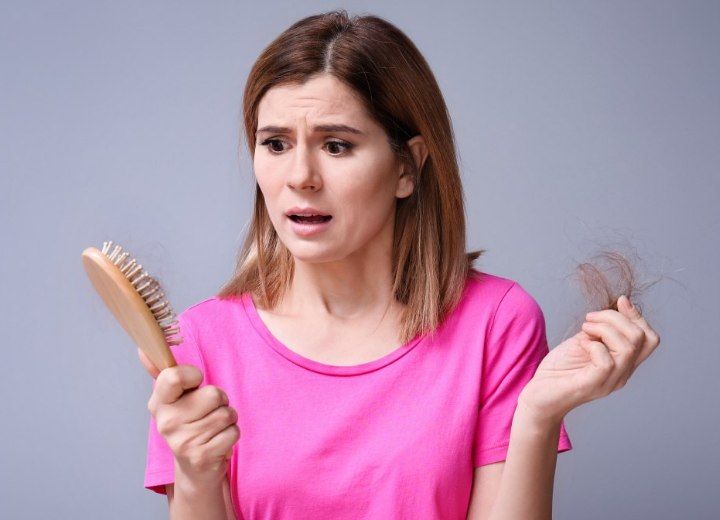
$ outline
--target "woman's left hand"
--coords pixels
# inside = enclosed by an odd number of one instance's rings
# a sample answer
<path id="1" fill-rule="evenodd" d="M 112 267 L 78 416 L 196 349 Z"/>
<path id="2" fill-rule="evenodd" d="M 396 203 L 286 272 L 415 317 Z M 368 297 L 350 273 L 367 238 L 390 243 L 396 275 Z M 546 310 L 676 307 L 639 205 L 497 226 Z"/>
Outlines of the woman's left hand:
<path id="1" fill-rule="evenodd" d="M 579 332 L 550 351 L 538 367 L 536 373 L 520 395 L 518 404 L 540 420 L 558 422 L 571 410 L 586 402 L 603 397 L 624 386 L 637 367 L 653 353 L 661 339 L 624 295 L 618 301 L 618 311 L 606 310 L 589 313 Z"/>

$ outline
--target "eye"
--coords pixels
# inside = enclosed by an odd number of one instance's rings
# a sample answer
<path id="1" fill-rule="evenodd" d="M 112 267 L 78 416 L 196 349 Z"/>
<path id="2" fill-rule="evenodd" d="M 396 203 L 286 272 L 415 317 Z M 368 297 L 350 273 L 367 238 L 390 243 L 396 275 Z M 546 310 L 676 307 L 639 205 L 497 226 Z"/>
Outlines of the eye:
<path id="1" fill-rule="evenodd" d="M 328 153 L 333 156 L 341 156 L 347 154 L 352 149 L 354 145 L 345 141 L 335 140 L 327 141 L 324 146 Z"/>
<path id="2" fill-rule="evenodd" d="M 271 152 L 269 153 L 278 154 L 284 152 L 287 148 L 286 144 L 283 140 L 276 138 L 269 138 L 260 143 L 260 145 L 265 147 Z"/>

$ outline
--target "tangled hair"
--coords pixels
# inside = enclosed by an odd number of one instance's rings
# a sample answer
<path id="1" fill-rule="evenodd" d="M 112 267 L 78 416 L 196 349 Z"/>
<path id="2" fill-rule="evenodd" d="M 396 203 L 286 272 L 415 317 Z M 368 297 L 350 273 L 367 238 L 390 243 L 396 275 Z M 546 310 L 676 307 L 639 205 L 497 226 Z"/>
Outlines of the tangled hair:
<path id="1" fill-rule="evenodd" d="M 395 26 L 376 16 L 350 17 L 345 11 L 339 11 L 308 17 L 292 25 L 263 51 L 252 68 L 244 91 L 243 112 L 246 139 L 250 154 L 254 155 L 259 103 L 270 88 L 286 84 L 301 84 L 320 74 L 329 74 L 349 86 L 362 101 L 368 113 L 385 131 L 391 148 L 413 178 L 414 189 L 410 197 L 397 200 L 392 257 L 393 293 L 396 300 L 405 305 L 401 337 L 406 342 L 421 333 L 434 330 L 459 301 L 473 261 L 480 253 L 466 253 L 464 203 L 451 123 L 441 91 L 426 61 L 411 40 Z M 273 308 L 288 287 L 293 275 L 293 258 L 278 237 L 269 219 L 262 193 L 257 185 L 252 220 L 232 279 L 221 289 L 220 297 L 231 297 L 248 291 L 262 308 Z M 423 167 L 418 171 L 407 144 L 408 140 L 417 135 L 424 136 L 428 154 Z"/>
<path id="2" fill-rule="evenodd" d="M 639 300 L 642 294 L 653 285 L 659 281 L 659 279 L 641 282 L 638 276 L 636 254 L 624 253 L 614 250 L 607 250 L 595 255 L 587 261 L 581 263 L 577 266 L 575 275 L 581 290 L 591 310 L 603 310 L 607 309 L 618 310 L 617 303 L 620 296 L 625 295 L 641 312 Z"/>

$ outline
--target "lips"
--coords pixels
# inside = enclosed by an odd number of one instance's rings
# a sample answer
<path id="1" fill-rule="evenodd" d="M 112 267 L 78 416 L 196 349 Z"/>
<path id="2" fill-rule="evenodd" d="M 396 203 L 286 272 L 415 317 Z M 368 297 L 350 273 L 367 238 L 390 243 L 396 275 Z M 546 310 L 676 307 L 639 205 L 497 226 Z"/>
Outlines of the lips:
<path id="1" fill-rule="evenodd" d="M 302 224 L 321 224 L 329 221 L 332 219 L 332 215 L 313 208 L 293 208 L 285 213 L 287 217 L 294 222 Z"/>

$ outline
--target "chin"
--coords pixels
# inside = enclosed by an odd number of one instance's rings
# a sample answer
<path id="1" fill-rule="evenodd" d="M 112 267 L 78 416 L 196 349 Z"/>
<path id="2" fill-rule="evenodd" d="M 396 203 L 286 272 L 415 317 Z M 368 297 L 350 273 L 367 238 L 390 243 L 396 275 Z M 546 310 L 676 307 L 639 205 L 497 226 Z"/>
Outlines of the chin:
<path id="1" fill-rule="evenodd" d="M 343 259 L 340 257 L 335 255 L 325 254 L 296 254 L 291 251 L 291 255 L 295 261 L 297 261 L 308 264 L 325 264 L 337 261 Z"/>
<path id="2" fill-rule="evenodd" d="M 331 262 L 341 260 L 342 256 L 336 251 L 332 251 L 325 248 L 317 247 L 317 244 L 292 244 L 289 246 L 285 244 L 294 260 L 310 264 L 318 264 Z"/>

